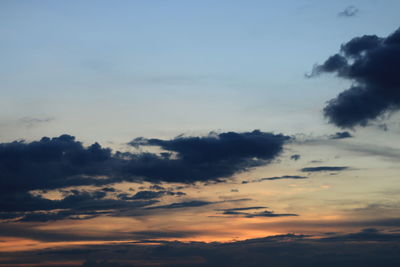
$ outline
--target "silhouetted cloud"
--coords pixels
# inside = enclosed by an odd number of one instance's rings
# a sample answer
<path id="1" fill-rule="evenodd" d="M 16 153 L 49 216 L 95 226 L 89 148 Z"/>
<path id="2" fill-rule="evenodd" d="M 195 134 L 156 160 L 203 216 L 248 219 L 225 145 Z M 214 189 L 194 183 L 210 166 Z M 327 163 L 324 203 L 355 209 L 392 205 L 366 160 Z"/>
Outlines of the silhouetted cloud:
<path id="1" fill-rule="evenodd" d="M 132 235 L 135 239 L 144 240 L 160 239 L 171 238 L 177 238 L 192 237 L 199 234 L 199 232 L 193 231 L 137 231 L 131 233 Z"/>
<path id="2" fill-rule="evenodd" d="M 0 196 L 0 213 L 1 217 L 23 221 L 37 221 L 42 222 L 54 220 L 69 219 L 87 219 L 103 215 L 112 215 L 122 209 L 137 210 L 143 207 L 153 205 L 159 201 L 153 199 L 157 197 L 150 198 L 140 197 L 135 198 L 117 199 L 105 198 L 105 191 L 99 191 L 89 192 L 85 191 L 71 190 L 68 195 L 61 199 L 57 200 L 48 199 L 41 196 L 35 196 L 28 193 L 4 194 Z"/>
<path id="3" fill-rule="evenodd" d="M 165 205 L 154 206 L 146 208 L 147 210 L 156 209 L 175 209 L 182 208 L 199 207 L 208 205 L 224 203 L 231 202 L 236 202 L 247 201 L 252 200 L 248 198 L 244 198 L 242 199 L 238 199 L 219 201 L 213 201 L 215 202 L 209 201 L 193 200 L 189 201 L 173 203 Z"/>
<path id="4" fill-rule="evenodd" d="M 290 179 L 304 179 L 309 178 L 305 176 L 291 175 L 285 175 L 283 176 L 272 177 L 262 178 L 257 180 L 255 180 L 260 182 L 262 181 L 273 180 Z"/>
<path id="5" fill-rule="evenodd" d="M 172 196 L 180 196 L 187 195 L 183 192 L 179 192 L 181 191 L 176 192 L 172 191 L 148 191 L 144 190 L 146 191 L 140 191 L 136 193 L 136 194 L 132 196 L 128 196 L 127 194 L 120 194 L 118 195 L 120 199 L 125 200 L 129 200 L 148 199 L 153 199 L 160 198 L 167 195 Z"/>
<path id="6" fill-rule="evenodd" d="M 71 135 L 63 135 L 52 138 L 44 137 L 39 141 L 28 142 L 18 141 L 10 143 L 0 143 L 0 192 L 8 193 L 17 192 L 24 192 L 41 189 L 55 189 L 69 186 L 92 185 L 102 185 L 124 181 L 136 181 L 143 179 L 154 181 L 179 182 L 188 183 L 198 181 L 218 180 L 249 169 L 267 164 L 282 152 L 284 143 L 290 139 L 288 136 L 257 131 L 238 133 L 231 132 L 218 134 L 211 134 L 205 137 L 178 137 L 171 140 L 149 139 L 139 138 L 131 142 L 132 145 L 154 145 L 170 152 L 158 154 L 146 152 L 138 153 L 118 152 L 114 153 L 108 148 L 103 148 L 97 143 L 85 147 Z M 172 153 L 176 153 L 176 157 L 170 157 Z"/>
<path id="7" fill-rule="evenodd" d="M 257 210 L 267 208 L 265 207 L 259 206 L 256 206 L 252 207 L 243 207 L 239 208 L 221 209 L 216 210 L 218 211 L 222 211 L 222 215 L 228 215 L 238 217 L 250 218 L 259 217 L 280 217 L 295 216 L 299 216 L 296 214 L 278 214 L 271 211 L 266 210 L 258 212 L 254 212 L 248 213 L 250 212 L 245 212 L 243 211 L 253 210 Z"/>
<path id="8" fill-rule="evenodd" d="M 353 137 L 349 132 L 345 131 L 343 132 L 337 132 L 329 137 L 331 139 L 340 139 L 351 138 Z"/>
<path id="9" fill-rule="evenodd" d="M 161 190 L 165 191 L 166 189 L 162 186 L 155 184 L 151 186 L 150 185 L 149 189 L 156 190 Z"/>
<path id="10" fill-rule="evenodd" d="M 307 176 L 291 175 L 285 175 L 281 176 L 268 177 L 256 179 L 250 181 L 246 180 L 242 181 L 242 184 L 254 183 L 266 181 L 280 180 L 285 179 L 305 179 L 309 178 Z"/>
<path id="11" fill-rule="evenodd" d="M 258 166 L 266 165 L 274 159 L 282 152 L 284 143 L 291 139 L 290 137 L 279 134 L 266 133 L 256 130 L 255 131 L 240 133 L 230 132 L 217 134 L 212 132 L 208 136 L 202 137 L 186 137 L 180 136 L 170 140 L 152 139 L 138 138 L 129 143 L 133 146 L 157 146 L 169 152 L 159 156 L 152 154 L 142 154 L 135 158 L 132 165 L 127 166 L 124 172 L 146 177 L 151 180 L 160 180 L 176 182 L 188 182 L 217 179 L 223 177 L 228 177 L 236 173 L 245 171 Z"/>
<path id="12" fill-rule="evenodd" d="M 113 159 L 110 149 L 103 148 L 97 143 L 85 148 L 81 142 L 75 141 L 75 137 L 68 135 L 60 135 L 62 136 L 51 138 L 43 137 L 40 141 L 36 141 L 29 143 L 18 141 L 0 144 L 0 192 L 4 193 L 17 192 L 24 192 L 37 189 L 51 189 L 69 186 L 82 185 L 91 185 L 102 184 L 104 180 L 93 178 L 97 175 L 104 175 L 113 164 Z"/>
<path id="13" fill-rule="evenodd" d="M 341 46 L 340 53 L 334 55 L 327 59 L 323 64 L 315 66 L 311 76 L 326 72 L 336 73 L 338 77 L 352 81 L 352 86 L 327 103 L 329 104 L 324 108 L 324 115 L 328 118 L 330 122 L 342 128 L 350 128 L 358 125 L 365 126 L 371 121 L 389 112 L 397 111 L 400 107 L 400 28 L 386 38 L 382 38 L 375 35 L 366 35 L 354 38 Z"/>
<path id="14" fill-rule="evenodd" d="M 224 266 L 241 267 L 246 266 L 253 267 L 266 265 L 275 267 L 300 266 L 318 267 L 322 266 L 333 267 L 339 266 L 350 267 L 354 266 L 373 267 L 379 266 L 388 267 L 399 266 L 400 260 L 398 234 L 390 233 L 375 229 L 364 229 L 359 232 L 339 234 L 332 233 L 328 236 L 322 237 L 291 233 L 252 239 L 222 243 L 216 242 L 207 243 L 201 242 L 158 241 L 158 244 L 149 245 L 137 243 L 127 244 L 97 245 L 83 245 L 73 248 L 63 248 L 58 247 L 47 249 L 45 253 L 41 252 L 23 251 L 8 254 L 5 263 L 11 266 L 19 264 L 35 264 L 40 260 L 55 263 L 74 260 L 82 262 L 82 267 L 148 266 L 153 265 L 169 267 L 173 266 L 192 267 L 211 267 Z M 181 232 L 143 232 L 132 233 L 134 234 L 157 238 L 179 236 L 191 235 L 191 233 Z"/>
<path id="15" fill-rule="evenodd" d="M 211 181 L 220 182 L 222 178 L 259 166 L 267 164 L 282 152 L 284 143 L 290 139 L 287 135 L 265 133 L 257 130 L 252 132 L 210 134 L 204 137 L 179 137 L 169 140 L 139 138 L 130 143 L 134 145 L 155 145 L 168 152 L 157 153 L 143 152 L 136 153 L 126 152 L 113 152 L 108 148 L 103 148 L 97 142 L 86 147 L 72 136 L 64 135 L 52 138 L 44 137 L 40 140 L 31 142 L 17 141 L 9 143 L 0 143 L 0 218 L 13 218 L 23 221 L 44 221 L 67 218 L 72 219 L 90 218 L 102 214 L 95 211 L 102 210 L 114 215 L 119 209 L 141 207 L 156 203 L 158 198 L 166 196 L 184 196 L 184 192 L 170 190 L 156 184 L 152 185 L 149 190 L 140 191 L 133 195 L 118 191 L 112 187 L 104 187 L 94 192 L 71 190 L 64 199 L 52 200 L 30 192 L 37 190 L 52 190 L 80 186 L 101 186 L 126 181 L 140 181 L 144 180 L 189 183 L 200 181 Z M 195 202 L 170 204 L 169 208 L 188 205 L 197 206 L 208 202 Z M 108 193 L 117 194 L 119 199 L 105 197 Z"/>
<path id="16" fill-rule="evenodd" d="M 302 172 L 319 172 L 336 171 L 343 171 L 349 169 L 348 167 L 344 166 L 320 166 L 316 167 L 306 167 L 301 169 Z"/>
<path id="17" fill-rule="evenodd" d="M 292 154 L 290 158 L 295 161 L 299 160 L 301 157 L 302 156 L 298 154 L 294 154 L 293 156 Z"/>
<path id="18" fill-rule="evenodd" d="M 197 207 L 209 205 L 217 203 L 217 202 L 202 201 L 196 200 L 192 200 L 194 201 L 181 202 L 164 205 L 149 207 L 146 209 L 175 209 L 180 208 Z"/>
<path id="19" fill-rule="evenodd" d="M 352 17 L 356 16 L 359 11 L 359 9 L 357 7 L 353 6 L 349 6 L 347 7 L 342 11 L 338 13 L 338 16 L 343 17 Z"/>
<path id="20" fill-rule="evenodd" d="M 357 233 L 353 233 L 342 235 L 338 235 L 330 237 L 323 238 L 322 240 L 325 241 L 335 242 L 350 241 L 379 241 L 383 242 L 388 241 L 400 241 L 400 234 L 394 233 L 384 233 L 381 231 L 375 228 L 367 228 Z"/>
<path id="21" fill-rule="evenodd" d="M 268 208 L 264 206 L 252 206 L 250 207 L 243 207 L 237 208 L 221 209 L 216 209 L 216 211 L 241 211 L 262 209 Z"/>

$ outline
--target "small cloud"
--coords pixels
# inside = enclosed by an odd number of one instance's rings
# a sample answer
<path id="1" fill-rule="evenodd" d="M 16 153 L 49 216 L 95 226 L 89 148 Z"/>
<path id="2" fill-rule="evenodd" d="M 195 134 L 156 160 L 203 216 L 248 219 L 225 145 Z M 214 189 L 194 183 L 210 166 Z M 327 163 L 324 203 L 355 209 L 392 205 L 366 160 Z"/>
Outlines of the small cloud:
<path id="1" fill-rule="evenodd" d="M 268 177 L 256 179 L 251 181 L 242 181 L 242 184 L 246 184 L 251 182 L 252 183 L 256 183 L 266 181 L 278 180 L 287 179 L 305 179 L 309 178 L 307 176 L 291 175 L 284 175 L 282 176 Z"/>
<path id="2" fill-rule="evenodd" d="M 349 6 L 347 7 L 342 11 L 338 13 L 338 16 L 341 17 L 352 17 L 356 16 L 359 11 L 359 9 L 357 7 L 353 6 Z"/>
<path id="3" fill-rule="evenodd" d="M 290 159 L 296 161 L 300 159 L 301 157 L 301 155 L 297 154 L 293 154 L 295 155 L 291 155 Z"/>
<path id="4" fill-rule="evenodd" d="M 260 206 L 256 206 L 254 207 L 233 208 L 229 209 L 219 209 L 216 211 L 222 211 L 222 215 L 227 215 L 241 217 L 247 218 L 262 217 L 280 217 L 295 216 L 299 216 L 296 214 L 278 214 L 271 211 L 266 210 L 258 212 L 254 212 L 250 213 L 244 211 L 253 210 L 257 210 L 266 208 L 267 207 Z"/>
<path id="5" fill-rule="evenodd" d="M 341 139 L 350 138 L 354 137 L 347 131 L 343 131 L 345 132 L 337 132 L 334 134 L 328 137 L 331 139 Z"/>
<path id="6" fill-rule="evenodd" d="M 341 171 L 348 170 L 349 168 L 345 166 L 319 166 L 317 167 L 310 167 L 302 168 L 301 171 L 304 172 L 322 172 L 337 171 Z"/>
<path id="7" fill-rule="evenodd" d="M 41 118 L 27 117 L 23 117 L 18 120 L 28 128 L 31 128 L 39 125 L 40 124 L 44 124 L 49 122 L 54 121 L 54 119 L 53 117 Z"/>

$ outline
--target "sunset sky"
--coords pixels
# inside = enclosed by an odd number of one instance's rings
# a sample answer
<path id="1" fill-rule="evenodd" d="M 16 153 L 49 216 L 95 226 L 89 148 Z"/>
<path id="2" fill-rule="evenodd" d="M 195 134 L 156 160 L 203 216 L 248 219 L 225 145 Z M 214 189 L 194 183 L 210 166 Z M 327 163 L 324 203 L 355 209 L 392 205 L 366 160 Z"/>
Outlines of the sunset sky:
<path id="1" fill-rule="evenodd" d="M 66 267 L 193 266 L 400 266 L 400 19 L 400 0 L 360 0 L 346 1 L 288 0 L 281 1 L 253 0 L 162 0 L 102 1 L 0 0 L 0 266 L 62 266 Z"/>

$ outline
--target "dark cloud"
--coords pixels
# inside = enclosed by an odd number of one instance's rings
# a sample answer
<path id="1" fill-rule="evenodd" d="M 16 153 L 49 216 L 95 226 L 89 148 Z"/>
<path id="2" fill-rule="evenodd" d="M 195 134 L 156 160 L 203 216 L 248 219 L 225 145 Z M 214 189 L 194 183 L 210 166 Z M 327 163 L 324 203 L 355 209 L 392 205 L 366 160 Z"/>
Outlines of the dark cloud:
<path id="1" fill-rule="evenodd" d="M 258 166 L 266 165 L 274 159 L 282 152 L 284 143 L 291 139 L 290 137 L 279 134 L 266 133 L 256 130 L 256 131 L 240 133 L 230 132 L 217 134 L 212 132 L 208 136 L 202 137 L 186 137 L 180 136 L 171 140 L 151 139 L 138 138 L 129 143 L 133 146 L 157 146 L 169 152 L 169 153 L 159 156 L 152 154 L 142 154 L 132 160 L 136 161 L 125 169 L 126 172 L 145 177 L 152 180 L 162 180 L 176 182 L 186 182 L 214 180 L 223 177 L 228 177 L 236 173 L 245 171 Z"/>
<path id="2" fill-rule="evenodd" d="M 266 210 L 258 212 L 254 212 L 248 213 L 250 212 L 245 212 L 243 211 L 252 210 L 256 210 L 264 208 L 265 207 L 244 207 L 246 208 L 241 208 L 223 209 L 217 210 L 220 211 L 224 211 L 220 214 L 224 215 L 228 215 L 238 217 L 250 218 L 261 217 L 282 217 L 295 216 L 299 216 L 296 214 L 278 214 L 271 211 Z"/>
<path id="3" fill-rule="evenodd" d="M 317 167 L 310 167 L 302 168 L 301 171 L 304 172 L 320 172 L 337 171 L 341 171 L 348 170 L 349 168 L 345 166 L 319 166 Z"/>
<path id="4" fill-rule="evenodd" d="M 144 240 L 160 239 L 171 238 L 180 238 L 191 237 L 195 236 L 199 234 L 199 232 L 193 231 L 139 231 L 131 233 L 135 239 Z"/>
<path id="5" fill-rule="evenodd" d="M 379 241 L 383 242 L 388 241 L 400 241 L 400 234 L 387 233 L 383 233 L 383 232 L 375 228 L 367 228 L 357 233 L 352 233 L 343 235 L 339 235 L 322 239 L 324 241 L 336 242 L 343 241 Z"/>
<path id="6" fill-rule="evenodd" d="M 256 179 L 250 181 L 246 180 L 242 181 L 242 184 L 254 183 L 266 181 L 280 180 L 285 179 L 305 179 L 309 178 L 307 176 L 291 175 L 285 175 L 281 176 L 268 177 Z"/>
<path id="7" fill-rule="evenodd" d="M 349 6 L 347 7 L 342 11 L 338 13 L 338 16 L 343 17 L 352 17 L 356 16 L 359 11 L 359 9 L 357 7 L 353 6 Z"/>
<path id="8" fill-rule="evenodd" d="M 244 198 L 242 199 L 237 199 L 220 201 L 216 201 L 212 202 L 208 201 L 195 200 L 182 202 L 173 203 L 165 205 L 155 206 L 149 207 L 145 209 L 172 209 L 183 208 L 198 207 L 216 204 L 231 202 L 239 202 L 252 200 L 248 198 Z"/>
<path id="9" fill-rule="evenodd" d="M 222 209 L 216 209 L 216 211 L 244 211 L 248 210 L 263 209 L 268 208 L 264 206 L 253 206 L 251 207 L 242 207 L 238 208 Z"/>
<path id="10" fill-rule="evenodd" d="M 23 221 L 36 221 L 41 222 L 65 219 L 87 219 L 107 214 L 112 215 L 118 211 L 123 209 L 136 210 L 146 206 L 153 205 L 159 201 L 150 198 L 120 199 L 115 199 L 105 198 L 105 191 L 99 191 L 91 192 L 83 191 L 71 190 L 67 196 L 59 200 L 53 200 L 47 199 L 41 196 L 35 196 L 28 193 L 6 194 L 0 195 L 0 213 L 1 217 Z"/>
<path id="11" fill-rule="evenodd" d="M 144 180 L 156 182 L 162 181 L 169 182 L 192 183 L 197 181 L 210 182 L 221 182 L 221 178 L 226 178 L 236 173 L 269 163 L 282 152 L 284 143 L 290 139 L 288 136 L 257 131 L 238 133 L 232 132 L 216 134 L 212 133 L 204 137 L 179 137 L 169 140 L 139 138 L 130 143 L 135 146 L 157 146 L 169 152 L 156 153 L 144 152 L 135 153 L 127 152 L 114 152 L 95 143 L 89 146 L 85 146 L 71 135 L 63 135 L 52 138 L 44 137 L 40 140 L 31 142 L 17 141 L 9 143 L 0 143 L 0 217 L 4 219 L 14 218 L 23 221 L 44 221 L 67 218 L 72 219 L 88 218 L 99 215 L 98 210 L 104 210 L 113 214 L 119 209 L 141 207 L 158 202 L 156 199 L 166 196 L 184 196 L 184 192 L 170 190 L 156 184 L 152 185 L 149 190 L 144 190 L 132 195 L 121 192 L 110 186 L 104 187 L 94 192 L 80 191 L 68 191 L 63 199 L 53 201 L 31 191 L 41 192 L 75 186 L 102 186 L 125 181 L 140 182 Z M 194 201 L 190 203 L 171 204 L 170 208 L 188 205 L 199 205 L 203 203 Z M 106 196 L 118 191 L 120 199 L 113 199 Z"/>
<path id="12" fill-rule="evenodd" d="M 60 135 L 62 136 L 51 138 L 43 137 L 40 141 L 36 141 L 29 143 L 18 141 L 0 144 L 0 192 L 4 193 L 17 192 L 24 192 L 37 189 L 51 189 L 68 186 L 102 184 L 102 179 L 91 178 L 97 175 L 104 175 L 109 167 L 113 164 L 112 154 L 110 149 L 103 148 L 97 143 L 85 148 L 81 142 L 75 141 L 75 137 L 68 135 Z"/>
<path id="13" fill-rule="evenodd" d="M 149 189 L 156 190 L 166 190 L 164 187 L 156 184 L 155 184 L 151 186 L 150 185 Z"/>
<path id="14" fill-rule="evenodd" d="M 149 153 L 112 153 L 111 149 L 102 147 L 97 143 L 85 147 L 71 135 L 63 135 L 52 138 L 44 137 L 39 141 L 28 142 L 18 141 L 10 143 L 0 143 L 0 192 L 8 193 L 13 192 L 27 192 L 33 190 L 42 190 L 60 188 L 70 186 L 93 185 L 103 185 L 123 181 L 136 181 L 143 179 L 154 181 L 179 182 L 187 182 L 217 180 L 251 168 L 267 164 L 282 152 L 284 143 L 290 139 L 288 136 L 257 131 L 238 133 L 231 132 L 218 134 L 211 134 L 205 137 L 178 137 L 171 140 L 149 139 L 138 138 L 131 142 L 132 145 L 152 145 L 157 146 L 170 152 L 161 154 Z M 176 153 L 175 157 L 171 157 L 172 153 Z"/>
<path id="15" fill-rule="evenodd" d="M 200 201 L 198 200 L 192 200 L 194 201 L 181 202 L 164 205 L 149 207 L 146 209 L 175 209 L 180 208 L 199 207 L 214 204 L 219 202 Z"/>
<path id="16" fill-rule="evenodd" d="M 297 154 L 293 154 L 295 155 L 291 155 L 290 159 L 294 160 L 295 161 L 299 160 L 301 157 L 301 155 Z"/>
<path id="17" fill-rule="evenodd" d="M 331 139 L 342 139 L 351 138 L 353 137 L 349 132 L 345 131 L 343 132 L 337 132 L 329 137 Z"/>
<path id="18" fill-rule="evenodd" d="M 129 244 L 95 245 L 89 245 L 70 248 L 50 248 L 45 252 L 25 251 L 10 253 L 2 260 L 3 264 L 11 266 L 19 264 L 33 264 L 43 262 L 61 263 L 74 260 L 82 262 L 82 266 L 86 267 L 145 266 L 154 266 L 211 267 L 224 266 L 241 267 L 245 266 L 254 267 L 264 266 L 285 267 L 301 266 L 316 267 L 324 266 L 329 267 L 343 266 L 348 267 L 358 266 L 369 267 L 392 267 L 399 266 L 400 260 L 398 234 L 389 233 L 373 229 L 365 229 L 358 232 L 343 234 L 332 233 L 328 236 L 321 237 L 292 233 L 274 236 L 222 243 L 216 242 L 207 243 L 201 242 L 158 241 L 158 244 L 149 245 L 136 243 Z M 191 233 L 181 232 L 151 232 L 137 232 L 136 234 L 155 238 L 164 236 L 167 238 L 191 235 Z"/>
<path id="19" fill-rule="evenodd" d="M 354 38 L 341 46 L 340 52 L 330 57 L 322 64 L 315 67 L 311 76 L 326 72 L 335 73 L 338 77 L 352 81 L 352 86 L 338 95 L 337 97 L 329 101 L 327 105 L 324 109 L 324 115 L 328 118 L 330 122 L 342 128 L 351 128 L 358 125 L 365 126 L 371 121 L 400 108 L 400 28 L 386 38 L 382 38 L 375 35 L 366 35 Z"/>
<path id="20" fill-rule="evenodd" d="M 269 177 L 265 178 L 261 178 L 255 181 L 257 181 L 258 182 L 270 180 L 274 180 L 289 179 L 304 179 L 309 178 L 305 176 L 291 175 L 283 175 L 285 176 Z"/>
<path id="21" fill-rule="evenodd" d="M 148 191 L 144 190 L 146 191 L 140 191 L 136 193 L 136 194 L 132 196 L 128 196 L 127 194 L 120 194 L 119 197 L 120 199 L 125 200 L 137 200 L 144 199 L 142 200 L 149 199 L 154 199 L 161 198 L 161 197 L 169 195 L 170 196 L 182 196 L 187 195 L 183 192 L 179 192 L 181 191 L 176 192 L 172 191 Z"/>
<path id="22" fill-rule="evenodd" d="M 114 188 L 110 187 L 105 187 L 100 190 L 102 190 L 106 192 L 114 192 L 118 191 Z"/>

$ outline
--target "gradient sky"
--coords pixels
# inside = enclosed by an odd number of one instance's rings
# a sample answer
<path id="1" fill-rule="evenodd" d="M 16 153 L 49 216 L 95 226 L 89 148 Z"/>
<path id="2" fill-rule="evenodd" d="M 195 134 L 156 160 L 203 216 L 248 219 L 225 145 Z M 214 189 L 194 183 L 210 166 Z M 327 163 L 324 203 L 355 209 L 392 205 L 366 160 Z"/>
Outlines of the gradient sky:
<path id="1" fill-rule="evenodd" d="M 0 194 L 0 266 L 106 266 L 88 260 L 106 260 L 126 266 L 145 266 L 161 264 L 168 266 L 213 266 L 209 258 L 195 254 L 184 257 L 150 258 L 145 249 L 176 240 L 182 242 L 227 242 L 231 244 L 243 240 L 291 233 L 317 239 L 336 234 L 343 238 L 352 233 L 388 236 L 400 230 L 400 167 L 399 82 L 393 77 L 393 86 L 373 81 L 373 85 L 391 92 L 378 116 L 367 118 L 367 125 L 360 120 L 348 127 L 332 121 L 333 116 L 322 112 L 328 101 L 351 86 L 365 85 L 365 90 L 372 88 L 367 78 L 341 72 L 347 65 L 328 69 L 327 59 L 340 51 L 342 45 L 357 37 L 371 34 L 385 39 L 399 28 L 400 2 L 395 0 L 319 1 L 315 0 L 255 1 L 189 1 L 179 0 L 125 1 L 22 1 L 2 0 L 0 4 L 0 156 Z M 59 152 L 60 161 L 50 159 L 42 137 L 49 137 L 53 146 L 66 145 Z M 138 242 L 131 257 L 118 258 L 112 251 L 118 247 L 124 249 L 133 242 Z M 400 65 L 391 65 L 387 75 L 397 76 Z M 74 252 L 100 248 L 91 256 Z M 398 50 L 391 50 L 393 62 L 399 64 Z M 79 159 L 66 163 L 69 151 Z M 357 56 L 345 55 L 349 62 L 358 61 Z M 358 112 L 355 108 L 345 115 L 351 118 Z M 89 146 L 97 142 L 100 148 Z M 397 235 L 395 245 L 400 247 Z"/>

